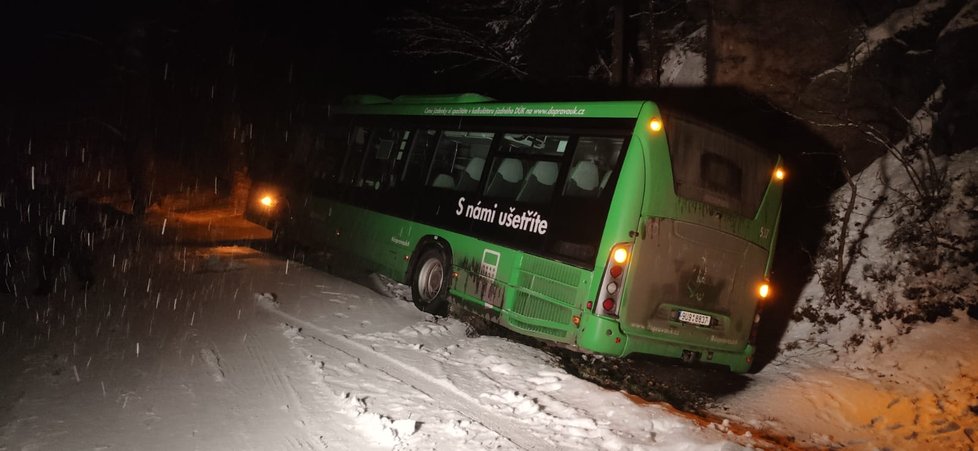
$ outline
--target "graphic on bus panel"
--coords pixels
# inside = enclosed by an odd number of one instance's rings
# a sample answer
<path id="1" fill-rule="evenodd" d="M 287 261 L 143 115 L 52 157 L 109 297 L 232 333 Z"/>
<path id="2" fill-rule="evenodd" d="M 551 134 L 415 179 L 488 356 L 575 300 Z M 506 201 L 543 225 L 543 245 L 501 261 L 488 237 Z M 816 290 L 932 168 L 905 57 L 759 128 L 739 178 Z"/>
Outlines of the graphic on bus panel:
<path id="1" fill-rule="evenodd" d="M 464 271 L 456 281 L 453 288 L 483 301 L 488 306 L 502 307 L 504 289 L 496 280 L 500 258 L 500 252 L 484 249 L 481 261 L 467 258 L 463 259 L 460 266 Z"/>
<path id="2" fill-rule="evenodd" d="M 495 282 L 500 257 L 500 253 L 487 249 L 485 249 L 483 253 L 481 265 L 479 274 L 484 277 L 489 279 L 490 282 Z"/>

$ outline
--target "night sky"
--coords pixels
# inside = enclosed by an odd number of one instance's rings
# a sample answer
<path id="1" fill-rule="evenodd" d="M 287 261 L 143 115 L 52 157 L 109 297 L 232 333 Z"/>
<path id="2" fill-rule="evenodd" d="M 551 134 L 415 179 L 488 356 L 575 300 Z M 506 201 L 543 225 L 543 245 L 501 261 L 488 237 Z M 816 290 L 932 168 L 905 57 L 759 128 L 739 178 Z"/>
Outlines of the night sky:
<path id="1" fill-rule="evenodd" d="M 127 81 L 135 77 L 145 79 L 159 95 L 193 98 L 207 94 L 213 85 L 218 91 L 234 84 L 238 100 L 250 105 L 270 107 L 285 100 L 324 103 L 351 92 L 375 92 L 392 95 L 407 83 L 418 84 L 412 67 L 389 52 L 394 41 L 380 31 L 395 10 L 379 2 L 276 2 L 188 1 L 155 3 L 102 1 L 94 2 L 42 1 L 6 6 L 1 27 L 4 65 L 1 73 L 7 116 L 17 116 L 16 122 L 44 123 L 70 121 L 95 115 L 112 122 L 114 104 Z"/>

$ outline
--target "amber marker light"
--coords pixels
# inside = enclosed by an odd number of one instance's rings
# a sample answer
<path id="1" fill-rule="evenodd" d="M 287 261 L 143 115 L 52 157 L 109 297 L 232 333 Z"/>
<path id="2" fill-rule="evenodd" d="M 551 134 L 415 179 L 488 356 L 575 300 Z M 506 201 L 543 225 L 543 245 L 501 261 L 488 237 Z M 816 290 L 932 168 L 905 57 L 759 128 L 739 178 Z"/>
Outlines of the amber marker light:
<path id="1" fill-rule="evenodd" d="M 757 293 L 760 299 L 763 300 L 767 298 L 770 294 L 770 288 L 769 284 L 765 283 L 760 283 L 762 284 L 759 284 L 757 289 Z"/>
<path id="2" fill-rule="evenodd" d="M 628 250 L 622 247 L 614 249 L 612 254 L 612 258 L 614 262 L 620 264 L 624 264 L 628 259 Z"/>
<path id="3" fill-rule="evenodd" d="M 786 173 L 784 169 L 779 167 L 775 169 L 774 175 L 775 179 L 779 181 L 783 181 L 786 175 Z"/>
<path id="4" fill-rule="evenodd" d="M 653 118 L 649 123 L 649 127 L 651 131 L 656 132 L 660 132 L 663 128 L 663 123 L 661 119 L 659 118 Z"/>
<path id="5" fill-rule="evenodd" d="M 271 207 L 275 204 L 275 200 L 272 196 L 268 195 L 266 195 L 260 199 L 260 203 L 265 206 L 267 207 Z"/>

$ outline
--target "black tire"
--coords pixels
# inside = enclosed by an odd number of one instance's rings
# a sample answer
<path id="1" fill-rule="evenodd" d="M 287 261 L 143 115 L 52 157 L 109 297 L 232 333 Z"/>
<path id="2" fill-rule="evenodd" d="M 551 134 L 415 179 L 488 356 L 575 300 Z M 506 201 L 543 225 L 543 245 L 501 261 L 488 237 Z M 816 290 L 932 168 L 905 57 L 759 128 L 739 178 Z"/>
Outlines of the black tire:
<path id="1" fill-rule="evenodd" d="M 450 269 L 443 251 L 434 247 L 429 247 L 420 253 L 415 265 L 411 280 L 412 298 L 413 302 L 420 310 L 434 314 L 443 315 L 447 309 L 448 285 Z"/>

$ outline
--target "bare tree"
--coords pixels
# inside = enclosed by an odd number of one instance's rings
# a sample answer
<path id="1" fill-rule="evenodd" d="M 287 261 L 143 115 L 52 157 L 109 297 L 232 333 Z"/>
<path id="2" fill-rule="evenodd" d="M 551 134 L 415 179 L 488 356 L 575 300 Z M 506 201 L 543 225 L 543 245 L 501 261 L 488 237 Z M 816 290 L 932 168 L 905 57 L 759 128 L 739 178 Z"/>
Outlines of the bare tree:
<path id="1" fill-rule="evenodd" d="M 485 69 L 481 74 L 486 77 L 523 78 L 527 76 L 525 55 L 531 29 L 543 13 L 559 2 L 552 0 L 499 0 L 488 2 L 473 0 L 464 0 L 455 2 L 444 2 L 431 11 L 409 11 L 403 16 L 393 20 L 393 28 L 389 31 L 402 41 L 401 53 L 417 59 L 435 59 L 446 63 L 441 72 L 462 68 Z"/>

